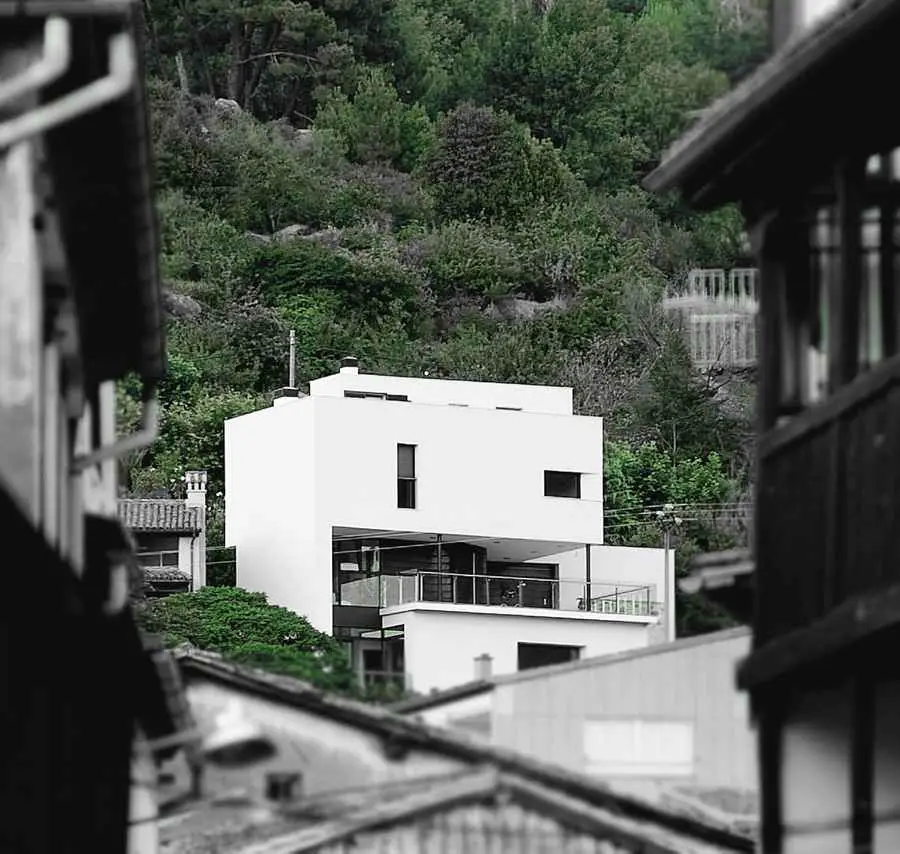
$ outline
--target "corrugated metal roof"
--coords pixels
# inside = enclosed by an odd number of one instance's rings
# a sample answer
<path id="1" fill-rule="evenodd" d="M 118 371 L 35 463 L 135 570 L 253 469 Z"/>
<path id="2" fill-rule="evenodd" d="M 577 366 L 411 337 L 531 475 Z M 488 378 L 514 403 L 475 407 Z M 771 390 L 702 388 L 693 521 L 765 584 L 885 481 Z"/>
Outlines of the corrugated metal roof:
<path id="1" fill-rule="evenodd" d="M 169 499 L 118 499 L 118 516 L 121 523 L 128 529 L 135 532 L 162 532 L 193 533 L 201 531 L 199 507 L 188 507 L 183 500 Z"/>
<path id="2" fill-rule="evenodd" d="M 524 670 L 514 673 L 494 676 L 487 680 L 476 680 L 422 697 L 416 697 L 393 704 L 390 709 L 401 714 L 410 714 L 461 700 L 493 690 L 496 686 L 523 682 L 558 676 L 573 671 L 588 670 L 639 658 L 669 653 L 696 646 L 720 642 L 747 635 L 751 632 L 745 625 L 659 644 L 562 663 Z"/>

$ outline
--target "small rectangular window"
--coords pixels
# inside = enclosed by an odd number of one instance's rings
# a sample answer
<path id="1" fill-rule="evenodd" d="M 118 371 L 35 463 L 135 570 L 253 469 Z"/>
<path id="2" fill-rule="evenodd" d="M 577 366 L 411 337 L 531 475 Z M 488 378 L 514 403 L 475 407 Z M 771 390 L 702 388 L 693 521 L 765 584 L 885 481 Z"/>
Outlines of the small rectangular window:
<path id="1" fill-rule="evenodd" d="M 416 509 L 416 487 L 415 446 L 407 444 L 397 444 L 397 499 L 399 508 L 410 509 Z"/>
<path id="2" fill-rule="evenodd" d="M 384 400 L 386 397 L 391 400 L 391 396 L 384 393 L 353 391 L 344 391 L 344 398 L 369 399 L 375 399 Z"/>
<path id="3" fill-rule="evenodd" d="M 581 498 L 581 473 L 553 471 L 544 471 L 544 496 L 576 498 Z"/>
<path id="4" fill-rule="evenodd" d="M 386 400 L 390 401 L 409 402 L 408 396 L 404 394 L 386 394 Z"/>
<path id="5" fill-rule="evenodd" d="M 522 411 L 522 407 L 499 406 L 497 406 L 496 409 L 506 411 Z"/>
<path id="6" fill-rule="evenodd" d="M 581 657 L 581 647 L 557 644 L 540 644 L 520 642 L 518 646 L 518 671 L 565 663 L 577 660 Z"/>

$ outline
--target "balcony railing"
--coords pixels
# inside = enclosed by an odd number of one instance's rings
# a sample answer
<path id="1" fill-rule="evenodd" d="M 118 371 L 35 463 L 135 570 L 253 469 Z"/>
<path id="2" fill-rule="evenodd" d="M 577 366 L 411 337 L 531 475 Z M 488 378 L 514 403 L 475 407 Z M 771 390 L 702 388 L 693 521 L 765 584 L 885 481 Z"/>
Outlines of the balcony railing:
<path id="1" fill-rule="evenodd" d="M 652 586 L 593 582 L 589 584 L 579 581 L 473 574 L 446 573 L 413 570 L 402 574 L 373 576 L 341 584 L 340 604 L 385 608 L 422 602 L 488 606 L 498 606 L 586 612 L 602 614 L 653 617 L 661 612 Z"/>
<path id="2" fill-rule="evenodd" d="M 895 532 L 900 524 L 900 432 L 895 427 L 899 410 L 900 357 L 893 357 L 819 405 L 801 412 L 760 442 L 756 537 L 757 643 L 812 624 L 849 599 L 899 581 Z"/>

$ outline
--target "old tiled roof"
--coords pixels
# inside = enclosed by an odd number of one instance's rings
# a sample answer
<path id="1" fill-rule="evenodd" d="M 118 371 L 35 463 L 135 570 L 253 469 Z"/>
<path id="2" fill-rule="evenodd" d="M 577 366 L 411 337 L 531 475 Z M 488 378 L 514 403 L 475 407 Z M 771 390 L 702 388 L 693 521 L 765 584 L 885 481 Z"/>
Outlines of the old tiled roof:
<path id="1" fill-rule="evenodd" d="M 344 843 L 351 842 L 355 851 L 397 850 L 411 837 L 396 835 L 398 830 L 415 829 L 426 831 L 432 844 L 441 840 L 449 851 L 453 842 L 464 838 L 472 851 L 503 844 L 504 849 L 548 851 L 579 841 L 581 850 L 604 851 L 614 854 L 654 851 L 681 852 L 685 854 L 718 854 L 724 849 L 681 836 L 623 815 L 613 809 L 589 804 L 513 773 L 505 773 L 486 765 L 465 775 L 451 775 L 444 781 L 433 781 L 384 802 L 375 801 L 311 826 L 239 848 L 239 854 L 298 854 L 347 850 Z"/>
<path id="2" fill-rule="evenodd" d="M 603 810 L 646 830 L 649 850 L 653 850 L 650 839 L 659 840 L 661 834 L 681 843 L 672 847 L 671 851 L 753 852 L 753 841 L 618 792 L 590 777 L 509 750 L 491 745 L 399 715 L 384 708 L 366 704 L 327 693 L 299 680 L 232 663 L 215 654 L 186 647 L 175 651 L 189 685 L 192 678 L 213 680 L 238 691 L 244 692 L 381 737 L 394 754 L 402 756 L 409 749 L 426 751 L 474 766 L 486 767 L 504 775 L 514 775 L 530 785 L 545 787 L 552 796 L 570 799 L 579 803 L 581 808 Z"/>
<path id="3" fill-rule="evenodd" d="M 118 499 L 118 514 L 120 522 L 129 530 L 135 532 L 154 532 L 195 533 L 201 530 L 199 507 L 188 507 L 184 501 L 173 499 Z"/>
<path id="4" fill-rule="evenodd" d="M 159 582 L 170 584 L 175 583 L 189 584 L 191 579 L 187 573 L 172 567 L 154 568 L 149 568 L 143 567 L 144 577 L 152 584 Z"/>

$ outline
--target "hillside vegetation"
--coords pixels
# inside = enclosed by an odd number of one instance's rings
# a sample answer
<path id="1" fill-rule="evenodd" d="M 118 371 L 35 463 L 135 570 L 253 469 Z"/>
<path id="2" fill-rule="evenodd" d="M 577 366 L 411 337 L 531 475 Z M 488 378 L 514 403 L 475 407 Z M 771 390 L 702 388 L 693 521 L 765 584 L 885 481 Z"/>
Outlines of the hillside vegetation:
<path id="1" fill-rule="evenodd" d="M 297 378 L 302 383 L 335 370 L 341 356 L 355 354 L 366 371 L 464 379 L 572 385 L 579 413 L 607 417 L 608 541 L 658 545 L 660 535 L 649 511 L 666 501 L 714 508 L 738 500 L 747 487 L 748 408 L 740 394 L 729 394 L 727 409 L 715 378 L 696 375 L 659 306 L 663 289 L 693 267 L 743 264 L 741 218 L 731 208 L 697 217 L 675 200 L 649 197 L 637 183 L 692 117 L 761 59 L 766 39 L 756 10 L 702 0 L 561 0 L 529 3 L 507 0 L 146 0 L 147 61 L 169 321 L 169 374 L 162 388 L 162 436 L 153 450 L 131 460 L 124 475 L 130 491 L 176 490 L 183 470 L 199 466 L 210 471 L 214 523 L 221 519 L 223 419 L 264 405 L 287 378 L 288 330 L 297 331 Z M 729 534 L 698 517 L 687 523 L 681 553 L 729 545 Z M 683 629 L 693 632 L 722 622 L 704 603 L 689 601 L 683 609 Z M 125 383 L 120 398 L 124 428 L 136 416 L 138 389 Z"/>

